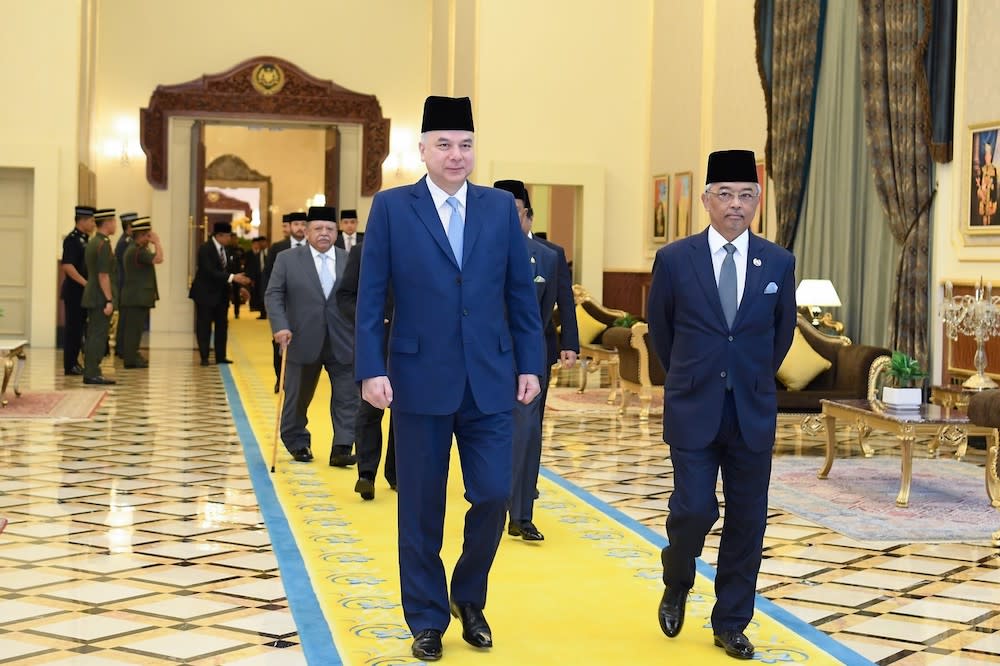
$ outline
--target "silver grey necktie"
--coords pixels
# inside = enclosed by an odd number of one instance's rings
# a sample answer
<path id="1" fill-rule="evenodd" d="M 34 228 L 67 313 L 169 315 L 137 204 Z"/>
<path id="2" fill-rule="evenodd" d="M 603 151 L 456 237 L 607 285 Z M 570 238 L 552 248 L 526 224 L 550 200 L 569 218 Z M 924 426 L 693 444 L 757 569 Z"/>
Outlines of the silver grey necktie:
<path id="1" fill-rule="evenodd" d="M 735 246 L 729 242 L 723 246 L 727 253 L 722 263 L 718 286 L 722 309 L 728 325 L 731 328 L 735 319 L 737 311 L 737 277 L 735 263 L 733 255 L 736 250 Z"/>

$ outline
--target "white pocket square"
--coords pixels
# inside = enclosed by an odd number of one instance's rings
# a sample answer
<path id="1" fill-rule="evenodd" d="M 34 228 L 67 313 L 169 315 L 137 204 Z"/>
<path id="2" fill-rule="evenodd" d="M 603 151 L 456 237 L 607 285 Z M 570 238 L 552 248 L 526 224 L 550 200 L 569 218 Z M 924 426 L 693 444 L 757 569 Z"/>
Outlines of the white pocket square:
<path id="1" fill-rule="evenodd" d="M 778 287 L 775 282 L 772 281 L 767 284 L 764 290 L 763 294 L 772 294 L 777 293 Z"/>
<path id="2" fill-rule="evenodd" d="M 535 276 L 534 281 L 536 283 L 545 283 L 546 281 L 544 277 L 540 275 L 536 275 L 538 276 Z"/>

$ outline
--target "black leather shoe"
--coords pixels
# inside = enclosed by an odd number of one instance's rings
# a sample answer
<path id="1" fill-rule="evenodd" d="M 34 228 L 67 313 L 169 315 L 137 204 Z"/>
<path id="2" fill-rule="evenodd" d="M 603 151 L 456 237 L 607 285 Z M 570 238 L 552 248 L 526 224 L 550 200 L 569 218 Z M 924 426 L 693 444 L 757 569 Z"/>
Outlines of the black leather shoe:
<path id="1" fill-rule="evenodd" d="M 232 364 L 233 360 L 226 358 L 222 358 L 224 359 L 217 359 L 216 363 L 219 364 Z"/>
<path id="2" fill-rule="evenodd" d="M 144 361 L 139 361 L 135 363 L 125 363 L 124 366 L 127 369 L 139 369 L 148 368 L 149 366 L 148 362 L 143 360 Z"/>
<path id="3" fill-rule="evenodd" d="M 200 364 L 202 366 L 209 366 L 209 362 L 208 359 L 201 359 Z"/>
<path id="4" fill-rule="evenodd" d="M 116 381 L 105 377 L 101 375 L 94 377 L 83 377 L 83 384 L 94 385 L 115 385 Z"/>
<path id="5" fill-rule="evenodd" d="M 450 607 L 452 615 L 461 621 L 463 628 L 462 638 L 471 645 L 478 648 L 491 648 L 493 644 L 491 630 L 481 609 L 476 608 L 470 604 L 459 604 L 451 601 Z"/>
<path id="6" fill-rule="evenodd" d="M 363 477 L 358 479 L 354 489 L 355 492 L 359 493 L 363 500 L 373 500 L 375 496 L 375 488 L 373 480 Z"/>
<path id="7" fill-rule="evenodd" d="M 356 463 L 356 455 L 347 454 L 333 453 L 330 457 L 329 462 L 330 466 L 339 467 L 345 467 L 353 465 Z"/>
<path id="8" fill-rule="evenodd" d="M 305 447 L 291 452 L 293 459 L 298 462 L 310 462 L 313 460 L 313 456 L 309 447 Z"/>
<path id="9" fill-rule="evenodd" d="M 688 590 L 673 590 L 667 587 L 664 592 L 658 610 L 658 617 L 661 629 L 665 635 L 672 638 L 677 636 L 680 632 L 684 622 L 685 609 Z"/>
<path id="10" fill-rule="evenodd" d="M 65 376 L 83 376 L 83 368 L 78 365 L 64 371 Z"/>
<path id="11" fill-rule="evenodd" d="M 714 635 L 714 642 L 715 646 L 722 647 L 728 656 L 738 659 L 747 660 L 752 659 L 756 650 L 753 645 L 742 631 L 732 630 L 726 630 Z"/>
<path id="12" fill-rule="evenodd" d="M 528 521 L 517 523 L 512 521 L 508 527 L 508 534 L 512 536 L 519 537 L 526 541 L 543 541 L 544 537 L 532 522 Z"/>
<path id="13" fill-rule="evenodd" d="M 414 657 L 423 661 L 436 661 L 440 659 L 442 655 L 441 631 L 432 629 L 427 629 L 419 632 L 415 635 L 411 650 Z"/>
<path id="14" fill-rule="evenodd" d="M 266 320 L 268 316 L 264 315 L 260 315 L 256 318 L 259 320 Z"/>

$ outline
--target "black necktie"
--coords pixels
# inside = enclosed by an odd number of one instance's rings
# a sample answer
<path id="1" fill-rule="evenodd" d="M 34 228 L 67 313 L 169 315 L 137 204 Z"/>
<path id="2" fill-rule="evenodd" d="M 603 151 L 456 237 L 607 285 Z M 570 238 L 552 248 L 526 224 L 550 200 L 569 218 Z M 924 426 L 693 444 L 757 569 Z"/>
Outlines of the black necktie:
<path id="1" fill-rule="evenodd" d="M 220 246 L 219 251 L 220 260 L 223 268 L 225 268 L 227 264 L 225 251 L 224 247 Z"/>

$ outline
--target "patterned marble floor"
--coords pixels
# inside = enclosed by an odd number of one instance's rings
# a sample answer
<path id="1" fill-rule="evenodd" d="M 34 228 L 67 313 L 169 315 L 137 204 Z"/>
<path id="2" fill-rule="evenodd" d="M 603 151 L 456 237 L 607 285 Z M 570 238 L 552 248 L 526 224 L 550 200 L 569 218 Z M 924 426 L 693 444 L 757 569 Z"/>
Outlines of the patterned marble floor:
<path id="1" fill-rule="evenodd" d="M 217 367 L 200 368 L 190 351 L 155 351 L 149 370 L 113 370 L 118 378 L 93 420 L 68 423 L 0 420 L 0 514 L 11 521 L 0 540 L 0 663 L 99 666 L 121 664 L 305 664 L 267 532 L 263 527 Z M 997 549 L 975 544 L 876 544 L 856 542 L 787 513 L 771 511 L 759 592 L 879 664 L 1000 664 L 1000 560 Z M 655 417 L 647 426 L 633 415 L 558 413 L 546 419 L 546 467 L 661 533 L 673 474 Z M 63 378 L 56 350 L 32 349 L 23 388 L 39 390 L 80 386 L 78 378 Z M 778 438 L 778 455 L 821 456 L 822 444 L 786 428 Z M 718 531 L 710 535 L 704 559 L 714 562 Z M 983 464 L 983 455 L 970 449 L 969 464 Z"/>

